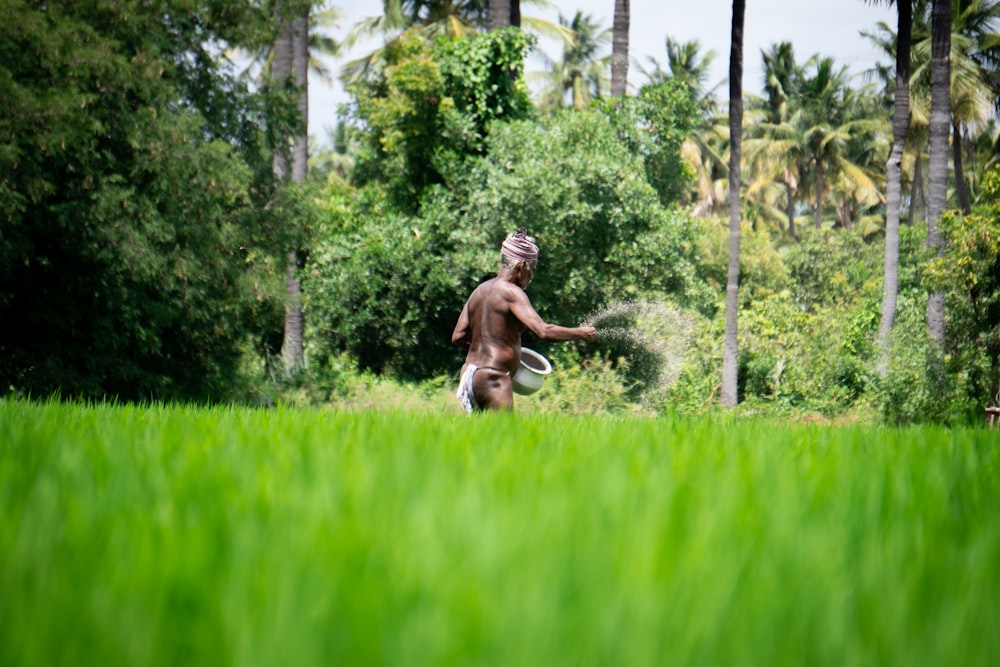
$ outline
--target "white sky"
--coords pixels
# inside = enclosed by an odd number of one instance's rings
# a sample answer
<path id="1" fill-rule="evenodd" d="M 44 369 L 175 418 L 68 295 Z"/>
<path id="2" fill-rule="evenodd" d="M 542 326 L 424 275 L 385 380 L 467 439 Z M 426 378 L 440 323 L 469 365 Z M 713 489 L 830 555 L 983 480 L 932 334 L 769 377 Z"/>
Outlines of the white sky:
<path id="1" fill-rule="evenodd" d="M 874 7 L 863 0 L 746 0 L 743 90 L 757 94 L 762 90 L 761 51 L 780 41 L 792 42 L 797 62 L 803 62 L 813 54 L 832 57 L 837 66 L 846 66 L 853 75 L 868 69 L 878 60 L 887 60 L 858 31 L 872 29 L 880 20 L 895 29 L 895 8 L 882 3 Z M 708 86 L 714 86 L 728 75 L 732 0 L 631 0 L 629 86 L 641 85 L 643 77 L 635 62 L 639 61 L 649 70 L 648 56 L 653 56 L 665 69 L 667 61 L 665 43 L 667 35 L 681 43 L 697 40 L 701 46 L 700 53 L 716 51 Z M 336 124 L 337 106 L 348 100 L 338 80 L 329 86 L 314 76 L 310 79 L 310 133 L 322 144 L 328 144 L 328 133 Z M 547 19 L 556 23 L 560 13 L 569 19 L 579 10 L 594 17 L 601 26 L 612 27 L 614 0 L 553 0 L 551 8 L 539 8 L 522 0 L 521 15 Z M 359 19 L 382 14 L 383 0 L 331 0 L 330 4 L 339 8 L 344 18 L 333 36 L 341 40 Z M 375 44 L 361 44 L 341 58 L 328 63 L 330 71 L 337 72 L 342 63 L 370 52 Z M 562 51 L 558 44 L 541 39 L 539 46 L 555 59 Z M 725 99 L 729 90 L 722 86 L 716 89 L 716 96 Z M 527 65 L 528 70 L 541 68 L 530 59 Z"/>

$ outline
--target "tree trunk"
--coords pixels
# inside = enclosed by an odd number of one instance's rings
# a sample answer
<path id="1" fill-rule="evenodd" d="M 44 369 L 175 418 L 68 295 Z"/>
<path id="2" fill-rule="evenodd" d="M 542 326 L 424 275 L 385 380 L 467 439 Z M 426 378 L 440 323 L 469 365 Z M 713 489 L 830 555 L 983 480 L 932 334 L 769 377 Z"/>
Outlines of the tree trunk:
<path id="1" fill-rule="evenodd" d="M 305 14 L 294 18 L 292 24 L 292 67 L 295 85 L 298 92 L 298 109 L 302 120 L 301 131 L 294 139 L 293 146 L 292 181 L 300 184 L 305 183 L 307 174 L 308 154 L 308 123 L 309 113 L 308 90 L 309 49 L 308 38 L 309 16 L 309 2 L 303 4 L 301 9 Z"/>
<path id="2" fill-rule="evenodd" d="M 912 2 L 897 2 L 897 42 L 895 92 L 893 111 L 893 141 L 886 167 L 886 222 L 883 281 L 883 296 L 878 343 L 880 355 L 877 365 L 878 374 L 884 377 L 888 369 L 888 358 L 890 350 L 890 335 L 893 328 L 897 308 L 899 261 L 899 230 L 902 184 L 902 162 L 909 122 L 909 94 L 910 56 L 912 25 Z M 911 214 L 915 203 L 911 199 Z"/>
<path id="3" fill-rule="evenodd" d="M 512 9 L 511 5 L 515 3 L 510 0 L 488 0 L 487 7 L 487 29 L 490 31 L 503 28 L 511 25 L 511 15 Z"/>
<path id="4" fill-rule="evenodd" d="M 738 399 L 738 326 L 740 238 L 741 232 L 740 170 L 743 108 L 742 99 L 743 53 L 743 39 L 745 0 L 733 0 L 729 81 L 730 98 L 729 103 L 729 120 L 731 144 L 730 153 L 729 193 L 730 203 L 729 228 L 729 248 L 726 295 L 726 318 L 721 391 L 720 400 L 723 405 L 735 406 Z"/>
<path id="5" fill-rule="evenodd" d="M 951 125 L 950 80 L 951 0 L 933 0 L 932 13 L 931 104 L 929 130 L 929 168 L 928 197 L 929 201 L 927 247 L 936 252 L 939 256 L 943 255 L 944 249 L 939 229 L 939 223 L 946 206 L 948 179 L 948 142 Z M 927 311 L 928 332 L 935 345 L 943 352 L 945 342 L 944 311 L 944 292 L 937 291 L 929 295 Z"/>
<path id="6" fill-rule="evenodd" d="M 819 231 L 822 227 L 822 213 L 823 195 L 825 187 L 824 170 L 824 166 L 821 159 L 816 161 L 816 181 L 815 204 L 815 210 L 814 214 L 815 220 L 815 228 Z"/>
<path id="7" fill-rule="evenodd" d="M 923 177 L 922 173 L 923 169 L 922 151 L 918 151 L 915 161 L 913 182 L 911 185 L 911 197 L 910 208 L 908 218 L 908 225 L 912 227 L 918 210 L 920 211 L 919 218 L 921 222 L 926 220 L 926 199 L 924 191 Z"/>
<path id="8" fill-rule="evenodd" d="M 842 197 L 835 201 L 835 215 L 836 225 L 845 230 L 851 230 L 853 225 L 853 211 L 850 199 L 846 197 Z"/>
<path id="9" fill-rule="evenodd" d="M 291 20 L 291 39 L 292 73 L 298 94 L 298 109 L 301 116 L 301 129 L 293 139 L 291 181 L 298 184 L 304 184 L 307 176 L 308 152 L 308 80 L 309 55 L 308 34 L 310 3 L 304 2 L 297 8 L 300 13 Z M 294 233 L 289 251 L 286 278 L 286 296 L 282 356 L 286 374 L 292 375 L 302 367 L 304 355 L 304 327 L 300 280 L 298 276 L 298 233 Z"/>
<path id="10" fill-rule="evenodd" d="M 962 137 L 961 126 L 957 118 L 953 116 L 952 123 L 952 141 L 953 163 L 955 182 L 955 190 L 959 205 L 965 216 L 971 215 L 971 204 L 966 181 L 964 177 L 963 156 L 963 141 Z"/>
<path id="11" fill-rule="evenodd" d="M 291 22 L 286 15 L 284 3 L 279 0 L 275 4 L 275 17 L 278 33 L 273 45 L 273 53 L 271 67 L 271 78 L 274 88 L 282 89 L 292 72 L 292 29 Z M 273 137 L 274 141 L 272 163 L 272 171 L 277 181 L 282 182 L 289 178 L 288 138 L 282 129 Z"/>
<path id="12" fill-rule="evenodd" d="M 792 239 L 796 239 L 795 218 L 795 212 L 794 189 L 791 184 L 786 180 L 785 184 L 786 192 L 786 213 L 788 220 L 788 231 L 789 235 Z"/>
<path id="13" fill-rule="evenodd" d="M 510 0 L 510 18 L 509 25 L 515 27 L 521 28 L 521 23 L 520 0 Z"/>
<path id="14" fill-rule="evenodd" d="M 611 97 L 621 97 L 626 95 L 629 45 L 630 7 L 629 0 L 615 0 L 615 6 L 613 22 L 612 56 L 611 63 Z"/>

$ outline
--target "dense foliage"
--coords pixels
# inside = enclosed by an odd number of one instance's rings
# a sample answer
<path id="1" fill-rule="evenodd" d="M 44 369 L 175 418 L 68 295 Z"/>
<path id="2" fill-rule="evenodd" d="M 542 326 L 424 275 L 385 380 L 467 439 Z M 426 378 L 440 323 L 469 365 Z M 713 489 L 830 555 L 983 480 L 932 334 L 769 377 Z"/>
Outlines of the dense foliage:
<path id="1" fill-rule="evenodd" d="M 227 396 L 244 336 L 266 320 L 267 280 L 254 268 L 271 248 L 262 210 L 261 158 L 256 145 L 258 102 L 216 56 L 221 44 L 237 42 L 262 23 L 253 3 L 203 2 L 114 3 L 97 0 L 80 2 L 5 2 L 0 29 L 0 210 L 0 383 L 36 395 L 58 390 L 67 395 L 206 398 Z"/>
<path id="2" fill-rule="evenodd" d="M 480 142 L 438 136 L 434 154 L 449 154 L 449 160 L 437 161 L 441 183 L 423 185 L 420 212 L 413 213 L 394 196 L 396 175 L 370 182 L 351 200 L 331 213 L 318 235 L 305 276 L 310 324 L 314 329 L 317 362 L 347 351 L 365 368 L 412 378 L 450 372 L 460 360 L 456 350 L 450 346 L 450 335 L 465 297 L 484 278 L 498 271 L 500 241 L 517 227 L 526 227 L 542 247 L 541 261 L 531 291 L 542 318 L 574 325 L 595 309 L 619 297 L 671 293 L 682 303 L 711 308 L 711 298 L 696 276 L 694 226 L 686 216 L 660 203 L 682 182 L 681 170 L 657 169 L 672 146 L 675 156 L 691 115 L 689 99 L 679 87 L 665 83 L 609 115 L 598 110 L 539 118 L 497 120 L 474 131 Z M 467 62 L 462 51 L 453 48 L 440 51 L 445 70 Z M 512 100 L 494 103 L 517 108 L 518 89 L 511 89 Z M 651 171 L 657 174 L 656 188 L 645 177 Z M 478 81 L 473 65 L 465 81 Z M 449 100 L 454 92 L 445 86 L 441 93 Z M 425 52 L 412 58 L 426 64 Z M 481 37 L 492 45 L 498 37 Z"/>
<path id="3" fill-rule="evenodd" d="M 223 53 L 266 53 L 276 34 L 273 3 L 198 1 L 40 3 L 12 0 L 3 4 L 0 62 L 0 384 L 19 394 L 128 398 L 343 400 L 353 387 L 390 381 L 423 383 L 431 392 L 451 382 L 462 356 L 448 341 L 462 303 L 477 283 L 497 272 L 501 239 L 521 225 L 539 240 L 543 254 L 529 295 L 545 320 L 572 326 L 611 311 L 625 335 L 588 344 L 550 346 L 525 338 L 556 361 L 558 371 L 534 408 L 566 411 L 701 410 L 717 402 L 727 250 L 725 195 L 729 138 L 705 81 L 696 45 L 668 44 L 669 65 L 623 98 L 574 97 L 574 108 L 558 108 L 577 83 L 552 61 L 553 103 L 534 105 L 522 71 L 535 39 L 514 27 L 477 34 L 462 4 L 455 23 L 445 7 L 416 21 L 392 15 L 397 31 L 351 80 L 335 152 L 320 156 L 309 186 L 275 189 L 269 150 L 273 138 L 302 128 L 294 87 L 242 79 Z M 889 422 L 937 421 L 955 423 L 978 417 L 1000 380 L 999 189 L 985 132 L 965 152 L 973 213 L 944 216 L 945 254 L 932 258 L 924 248 L 925 85 L 914 78 L 914 119 L 902 166 L 906 218 L 901 233 L 896 329 L 884 356 L 874 347 L 882 285 L 884 203 L 880 192 L 888 124 L 871 85 L 855 88 L 828 57 L 797 62 L 788 43 L 763 54 L 768 76 L 763 98 L 749 97 L 740 293 L 739 396 L 748 410 L 881 414 Z M 285 252 L 294 233 L 305 300 L 307 365 L 301 376 L 277 379 L 275 356 L 281 344 Z M 947 292 L 948 344 L 940 349 L 926 339 L 927 293 Z M 986 48 L 990 41 L 973 27 L 989 25 L 996 7 L 983 3 L 984 20 L 953 27 Z M 986 87 L 988 65 L 963 52 L 954 55 Z M 956 109 L 964 137 L 980 126 L 973 109 Z M 919 29 L 913 69 L 920 71 L 927 38 Z"/>

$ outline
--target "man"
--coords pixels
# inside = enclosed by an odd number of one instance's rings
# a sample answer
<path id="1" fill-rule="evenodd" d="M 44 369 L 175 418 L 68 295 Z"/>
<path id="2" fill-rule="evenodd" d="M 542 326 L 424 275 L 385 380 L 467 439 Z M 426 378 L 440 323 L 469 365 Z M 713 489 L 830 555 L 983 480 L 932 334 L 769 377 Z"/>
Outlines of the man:
<path id="1" fill-rule="evenodd" d="M 467 412 L 486 410 L 509 410 L 513 408 L 513 391 L 511 377 L 518 370 L 521 354 L 521 334 L 527 328 L 540 339 L 545 341 L 596 340 L 596 329 L 589 326 L 571 328 L 545 323 L 535 310 L 524 290 L 531 283 L 537 264 L 539 248 L 522 227 L 504 241 L 501 248 L 501 266 L 497 276 L 479 285 L 465 303 L 452 336 L 452 342 L 468 350 L 456 397 Z"/>

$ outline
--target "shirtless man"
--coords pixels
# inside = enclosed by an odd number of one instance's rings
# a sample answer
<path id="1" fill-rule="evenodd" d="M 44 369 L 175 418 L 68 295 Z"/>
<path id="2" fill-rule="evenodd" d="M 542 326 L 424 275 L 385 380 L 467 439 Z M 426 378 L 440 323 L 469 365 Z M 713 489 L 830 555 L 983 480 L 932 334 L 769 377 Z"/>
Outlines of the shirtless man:
<path id="1" fill-rule="evenodd" d="M 522 227 L 506 238 L 501 249 L 501 267 L 496 277 L 481 284 L 473 291 L 463 308 L 452 336 L 453 343 L 468 350 L 456 396 L 466 412 L 486 410 L 509 410 L 513 408 L 513 391 L 511 377 L 518 370 L 521 354 L 521 334 L 526 328 L 543 341 L 596 340 L 596 329 L 590 326 L 571 328 L 545 323 L 535 310 L 524 290 L 531 283 L 537 263 L 538 247 Z"/>

